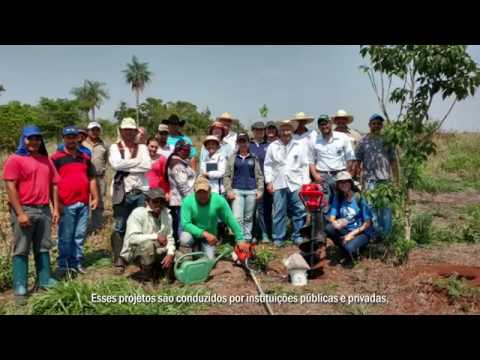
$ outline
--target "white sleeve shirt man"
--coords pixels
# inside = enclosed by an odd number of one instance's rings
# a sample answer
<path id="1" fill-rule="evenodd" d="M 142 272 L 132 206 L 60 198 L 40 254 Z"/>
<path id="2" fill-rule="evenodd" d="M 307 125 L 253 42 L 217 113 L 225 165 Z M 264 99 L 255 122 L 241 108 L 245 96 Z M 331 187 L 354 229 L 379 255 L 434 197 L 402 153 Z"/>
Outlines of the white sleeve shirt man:
<path id="1" fill-rule="evenodd" d="M 148 182 L 145 173 L 149 171 L 151 167 L 151 159 L 146 145 L 140 143 L 138 146 L 137 156 L 132 159 L 129 149 L 124 144 L 124 158 L 123 160 L 117 144 L 111 144 L 109 152 L 109 162 L 114 171 L 124 171 L 130 174 L 124 178 L 125 193 L 127 193 L 133 190 L 140 190 L 145 192 L 149 189 Z M 111 192 L 113 192 L 113 183 L 112 181 Z"/>
<path id="2" fill-rule="evenodd" d="M 299 190 L 303 184 L 307 184 L 311 182 L 309 171 L 309 165 L 314 163 L 307 146 L 304 142 L 293 139 L 286 145 L 279 139 L 271 143 L 267 149 L 264 165 L 265 183 L 273 183 L 273 187 L 274 191 L 287 188 L 292 192 Z"/>
<path id="3" fill-rule="evenodd" d="M 165 235 L 167 239 L 167 243 L 166 246 L 157 248 L 157 254 L 161 254 L 166 252 L 167 255 L 175 255 L 175 242 L 173 236 L 171 216 L 168 209 L 164 208 L 158 218 L 153 217 L 151 214 L 151 210 L 148 205 L 147 206 L 134 209 L 128 219 L 124 241 L 121 253 L 121 257 L 129 262 L 132 261 L 132 249 L 134 246 L 138 246 L 145 242 L 153 241 L 157 241 L 159 234 Z"/>
<path id="4" fill-rule="evenodd" d="M 322 134 L 318 134 L 313 150 L 313 157 L 317 170 L 324 172 L 338 171 L 347 169 L 347 161 L 355 160 L 355 155 L 351 140 L 348 136 L 340 132 L 333 131 L 332 136 L 328 141 L 323 138 Z"/>

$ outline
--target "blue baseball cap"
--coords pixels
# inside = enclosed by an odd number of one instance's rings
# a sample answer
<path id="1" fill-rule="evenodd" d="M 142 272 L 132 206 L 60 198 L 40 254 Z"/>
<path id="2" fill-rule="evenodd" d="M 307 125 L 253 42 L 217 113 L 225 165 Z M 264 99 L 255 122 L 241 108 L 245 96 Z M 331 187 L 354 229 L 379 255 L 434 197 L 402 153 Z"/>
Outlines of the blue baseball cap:
<path id="1" fill-rule="evenodd" d="M 30 126 L 25 126 L 23 130 L 23 135 L 26 139 L 27 138 L 31 136 L 42 136 L 40 129 L 37 126 L 33 125 L 28 125 Z"/>
<path id="2" fill-rule="evenodd" d="M 79 133 L 79 132 L 76 126 L 65 126 L 63 130 L 63 136 L 74 135 L 78 135 Z"/>
<path id="3" fill-rule="evenodd" d="M 370 117 L 369 122 L 373 121 L 374 120 L 381 120 L 383 122 L 385 120 L 380 114 L 376 113 L 374 114 Z"/>

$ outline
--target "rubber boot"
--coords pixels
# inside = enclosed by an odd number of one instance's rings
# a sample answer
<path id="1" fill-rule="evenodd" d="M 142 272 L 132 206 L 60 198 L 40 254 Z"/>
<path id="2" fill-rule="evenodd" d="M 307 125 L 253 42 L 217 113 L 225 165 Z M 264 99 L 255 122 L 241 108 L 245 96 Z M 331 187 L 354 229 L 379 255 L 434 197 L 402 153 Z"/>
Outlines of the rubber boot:
<path id="1" fill-rule="evenodd" d="M 111 244 L 113 256 L 113 262 L 115 269 L 115 273 L 116 275 L 120 275 L 124 273 L 125 269 L 125 264 L 123 260 L 120 256 L 121 251 L 123 246 L 123 237 L 119 234 L 117 232 L 113 232 L 111 236 Z"/>
<path id="2" fill-rule="evenodd" d="M 15 255 L 17 256 L 13 256 L 12 263 L 13 287 L 16 303 L 19 305 L 25 305 L 28 291 L 28 256 Z"/>
<path id="3" fill-rule="evenodd" d="M 38 288 L 43 289 L 47 289 L 52 287 L 57 284 L 57 280 L 51 277 L 51 272 L 50 257 L 48 252 L 43 252 L 35 255 L 35 261 L 37 277 L 37 282 Z"/>

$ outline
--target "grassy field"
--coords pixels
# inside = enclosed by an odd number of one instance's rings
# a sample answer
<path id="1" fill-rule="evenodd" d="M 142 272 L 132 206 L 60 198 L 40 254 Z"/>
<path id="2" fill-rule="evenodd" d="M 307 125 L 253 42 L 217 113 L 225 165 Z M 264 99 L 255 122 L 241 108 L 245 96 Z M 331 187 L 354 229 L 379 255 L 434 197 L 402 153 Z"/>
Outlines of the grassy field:
<path id="1" fill-rule="evenodd" d="M 423 168 L 423 179 L 416 190 L 414 198 L 415 206 L 413 235 L 418 245 L 413 251 L 407 264 L 398 267 L 369 254 L 353 269 L 344 269 L 331 262 L 324 278 L 310 282 L 306 288 L 295 288 L 278 275 L 282 272 L 281 257 L 298 250 L 292 246 L 279 250 L 266 246 L 260 246 L 259 257 L 265 272 L 258 275 L 268 294 L 304 294 L 308 292 L 323 293 L 329 295 L 368 292 L 384 293 L 392 299 L 391 303 L 383 305 L 355 304 L 336 306 L 325 304 L 291 305 L 275 305 L 275 313 L 302 314 L 448 313 L 480 312 L 480 296 L 478 291 L 470 291 L 464 280 L 453 277 L 442 280 L 418 274 L 418 267 L 439 263 L 459 264 L 478 266 L 480 257 L 480 177 L 478 169 L 480 164 L 480 134 L 439 134 L 436 139 L 438 151 Z M 139 269 L 131 265 L 123 277 L 114 277 L 111 265 L 109 237 L 113 226 L 110 199 L 106 200 L 106 226 L 102 231 L 87 238 L 85 249 L 87 274 L 68 282 L 61 283 L 53 290 L 32 294 L 26 307 L 18 308 L 12 302 L 10 256 L 11 235 L 6 194 L 2 191 L 0 201 L 0 314 L 196 314 L 264 314 L 264 309 L 259 304 L 231 306 L 183 303 L 113 304 L 93 304 L 90 300 L 91 294 L 132 295 L 157 297 L 190 295 L 212 293 L 228 295 L 255 294 L 255 288 L 241 269 L 233 267 L 230 261 L 221 261 L 212 273 L 212 278 L 207 283 L 186 288 L 176 283 L 170 285 L 163 281 L 157 285 L 137 283 L 131 276 Z M 30 286 L 34 278 L 32 257 L 30 263 Z M 336 253 L 332 245 L 328 250 L 334 260 Z M 52 263 L 54 263 L 58 252 L 55 248 L 52 252 Z M 200 150 L 200 139 L 193 139 L 196 146 Z M 56 145 L 50 143 L 48 147 L 51 154 Z M 7 155 L 3 154 L 0 158 L 2 166 Z M 110 180 L 113 174 L 110 170 L 107 175 Z M 56 228 L 52 235 L 56 241 Z"/>

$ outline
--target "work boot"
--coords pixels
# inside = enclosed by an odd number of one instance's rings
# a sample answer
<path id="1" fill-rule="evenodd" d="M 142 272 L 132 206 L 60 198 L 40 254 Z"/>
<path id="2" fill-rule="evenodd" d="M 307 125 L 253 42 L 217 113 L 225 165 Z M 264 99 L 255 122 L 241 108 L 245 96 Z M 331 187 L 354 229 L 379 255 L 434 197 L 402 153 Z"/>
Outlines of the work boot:
<path id="1" fill-rule="evenodd" d="M 123 246 L 123 237 L 119 234 L 117 232 L 113 232 L 111 236 L 111 243 L 113 258 L 113 263 L 115 268 L 115 272 L 114 270 L 115 275 L 121 275 L 124 273 L 125 269 L 125 264 L 123 260 L 120 256 L 121 251 Z"/>
<path id="2" fill-rule="evenodd" d="M 14 294 L 15 298 L 15 302 L 19 305 L 25 305 L 27 300 L 28 286 L 28 256 L 15 255 L 17 256 L 13 256 L 12 263 L 13 287 Z"/>
<path id="3" fill-rule="evenodd" d="M 52 287 L 56 285 L 57 281 L 51 277 L 51 272 L 50 257 L 48 252 L 43 252 L 35 255 L 35 261 L 37 277 L 37 284 L 40 289 L 47 289 Z"/>

